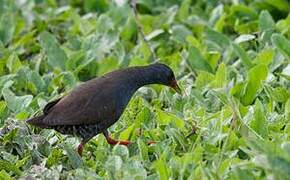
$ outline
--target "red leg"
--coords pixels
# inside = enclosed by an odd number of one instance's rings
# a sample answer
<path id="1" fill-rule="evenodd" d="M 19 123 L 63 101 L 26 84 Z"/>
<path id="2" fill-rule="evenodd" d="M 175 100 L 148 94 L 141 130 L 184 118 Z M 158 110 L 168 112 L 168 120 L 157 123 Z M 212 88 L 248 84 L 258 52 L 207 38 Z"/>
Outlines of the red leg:
<path id="1" fill-rule="evenodd" d="M 151 140 L 147 142 L 147 146 L 148 145 L 156 144 L 157 143 L 153 140 Z M 138 136 L 140 136 L 142 134 L 141 130 L 143 129 L 138 128 L 140 129 L 137 129 Z"/>
<path id="2" fill-rule="evenodd" d="M 156 144 L 156 142 L 152 140 L 151 140 L 146 143 L 149 145 Z"/>
<path id="3" fill-rule="evenodd" d="M 85 143 L 82 141 L 79 145 L 77 149 L 78 154 L 81 156 L 82 156 L 83 150 Z"/>
<path id="4" fill-rule="evenodd" d="M 120 141 L 112 139 L 109 135 L 107 130 L 103 132 L 104 136 L 105 136 L 108 143 L 112 145 L 120 144 L 123 145 L 127 146 L 132 143 L 129 141 Z"/>

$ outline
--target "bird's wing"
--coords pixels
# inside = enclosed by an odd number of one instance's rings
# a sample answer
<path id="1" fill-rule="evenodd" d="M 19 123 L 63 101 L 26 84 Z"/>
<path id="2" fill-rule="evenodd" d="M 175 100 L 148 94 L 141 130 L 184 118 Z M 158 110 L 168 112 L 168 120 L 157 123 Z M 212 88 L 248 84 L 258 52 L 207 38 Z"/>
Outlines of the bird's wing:
<path id="1" fill-rule="evenodd" d="M 59 101 L 55 104 L 51 110 L 43 120 L 43 123 L 49 126 L 62 125 L 73 125 L 92 124 L 96 124 L 99 122 L 104 121 L 115 118 L 116 104 L 115 96 L 114 96 L 117 84 L 112 78 L 108 77 L 102 77 L 95 79 L 91 80 L 81 85 L 75 89 L 68 95 L 64 97 Z"/>
<path id="2" fill-rule="evenodd" d="M 60 97 L 59 99 L 57 99 L 48 103 L 44 108 L 43 111 L 44 115 L 46 115 L 51 111 L 52 107 L 58 103 L 61 99 Z"/>

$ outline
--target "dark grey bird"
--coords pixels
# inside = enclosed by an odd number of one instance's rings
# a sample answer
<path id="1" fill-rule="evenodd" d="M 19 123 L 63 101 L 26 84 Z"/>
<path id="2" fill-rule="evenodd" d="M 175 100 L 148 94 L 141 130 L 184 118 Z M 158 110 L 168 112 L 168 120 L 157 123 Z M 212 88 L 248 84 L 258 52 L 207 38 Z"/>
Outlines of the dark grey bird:
<path id="1" fill-rule="evenodd" d="M 146 66 L 139 66 L 131 67 L 110 72 L 100 77 L 98 77 L 83 83 L 71 91 L 68 95 L 49 103 L 44 107 L 42 115 L 29 119 L 25 122 L 39 127 L 53 129 L 61 133 L 74 135 L 83 138 L 77 150 L 81 156 L 85 143 L 98 134 L 103 133 L 106 138 L 108 143 L 113 145 L 118 144 L 127 145 L 131 143 L 128 141 L 119 141 L 115 140 L 110 137 L 107 129 L 119 119 L 134 93 L 142 86 L 150 84 L 161 84 L 171 87 L 180 94 L 180 89 L 178 85 L 173 72 L 171 68 L 164 64 L 157 63 Z"/>

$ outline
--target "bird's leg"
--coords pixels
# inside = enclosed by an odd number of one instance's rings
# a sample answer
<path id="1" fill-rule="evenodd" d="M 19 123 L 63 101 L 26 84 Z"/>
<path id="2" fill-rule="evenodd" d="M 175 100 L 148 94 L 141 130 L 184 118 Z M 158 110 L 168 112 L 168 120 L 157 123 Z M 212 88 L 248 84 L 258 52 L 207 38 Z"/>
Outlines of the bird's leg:
<path id="1" fill-rule="evenodd" d="M 121 141 L 112 139 L 109 134 L 107 130 L 106 129 L 103 133 L 106 139 L 109 144 L 114 145 L 119 144 L 127 146 L 132 143 L 129 141 Z"/>
<path id="2" fill-rule="evenodd" d="M 153 140 L 151 140 L 147 142 L 147 146 L 148 145 L 156 144 L 157 143 Z M 142 133 L 142 129 L 140 129 L 142 128 L 138 129 L 137 134 L 138 132 L 139 137 Z"/>
<path id="3" fill-rule="evenodd" d="M 153 140 L 151 140 L 147 142 L 147 146 L 148 145 L 156 144 L 157 143 Z"/>
<path id="4" fill-rule="evenodd" d="M 77 150 L 78 153 L 81 157 L 82 155 L 83 150 L 85 143 L 86 142 L 82 140 L 80 144 L 78 145 Z"/>

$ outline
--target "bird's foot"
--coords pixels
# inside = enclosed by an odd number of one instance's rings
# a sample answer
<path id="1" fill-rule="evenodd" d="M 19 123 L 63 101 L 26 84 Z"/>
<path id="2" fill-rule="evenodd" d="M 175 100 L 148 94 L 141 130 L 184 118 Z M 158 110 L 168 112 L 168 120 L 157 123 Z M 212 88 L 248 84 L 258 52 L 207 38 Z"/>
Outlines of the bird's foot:
<path id="1" fill-rule="evenodd" d="M 118 144 L 127 146 L 133 142 L 127 141 L 115 140 L 113 139 L 109 136 L 107 136 L 106 139 L 109 144 L 113 145 L 117 145 Z"/>
<path id="2" fill-rule="evenodd" d="M 153 140 L 151 140 L 147 142 L 147 146 L 148 145 L 156 144 L 157 143 Z"/>

